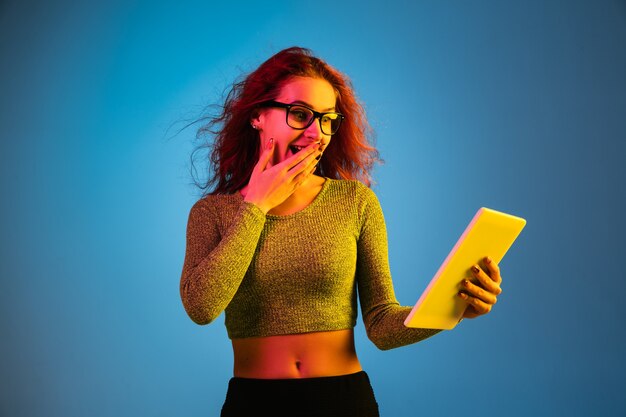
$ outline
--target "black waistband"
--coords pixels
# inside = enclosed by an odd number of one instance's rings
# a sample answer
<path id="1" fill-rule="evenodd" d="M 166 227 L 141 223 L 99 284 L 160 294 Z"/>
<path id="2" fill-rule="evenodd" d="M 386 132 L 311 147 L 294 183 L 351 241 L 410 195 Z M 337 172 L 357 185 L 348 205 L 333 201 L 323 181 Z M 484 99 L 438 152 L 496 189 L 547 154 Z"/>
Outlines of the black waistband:
<path id="1" fill-rule="evenodd" d="M 365 380 L 369 382 L 369 378 L 365 371 L 361 371 L 351 374 L 332 376 L 327 376 L 307 378 L 295 378 L 273 379 L 235 377 L 231 378 L 230 382 L 239 384 L 262 385 L 264 384 L 278 386 L 278 385 L 319 384 L 317 383 L 328 384 L 337 383 L 343 381 L 352 381 Z"/>
<path id="2" fill-rule="evenodd" d="M 308 378 L 274 379 L 258 379 L 235 377 L 230 380 L 222 416 L 256 415 L 289 416 L 314 416 L 341 415 L 378 416 L 378 409 L 368 376 L 363 370 L 354 374 Z"/>

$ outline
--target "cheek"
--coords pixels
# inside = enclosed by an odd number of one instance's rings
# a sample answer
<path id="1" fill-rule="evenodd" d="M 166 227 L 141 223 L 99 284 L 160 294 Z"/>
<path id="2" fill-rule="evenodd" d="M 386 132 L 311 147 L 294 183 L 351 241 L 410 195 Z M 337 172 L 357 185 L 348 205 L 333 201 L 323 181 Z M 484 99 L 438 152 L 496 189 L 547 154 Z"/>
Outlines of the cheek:
<path id="1" fill-rule="evenodd" d="M 285 115 L 275 114 L 267 118 L 263 127 L 266 134 L 273 135 L 277 141 L 281 137 L 288 136 L 293 130 L 286 124 L 284 116 Z"/>

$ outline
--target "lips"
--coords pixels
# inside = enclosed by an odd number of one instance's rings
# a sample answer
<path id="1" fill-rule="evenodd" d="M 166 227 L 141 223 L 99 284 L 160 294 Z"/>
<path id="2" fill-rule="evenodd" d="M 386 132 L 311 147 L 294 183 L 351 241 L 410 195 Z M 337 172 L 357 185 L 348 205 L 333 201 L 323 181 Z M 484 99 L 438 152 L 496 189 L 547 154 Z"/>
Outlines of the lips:
<path id="1" fill-rule="evenodd" d="M 297 143 L 293 143 L 288 146 L 292 151 L 292 152 L 296 153 L 314 144 L 319 144 L 322 142 L 320 141 L 308 141 L 310 142 Z"/>
<path id="2" fill-rule="evenodd" d="M 299 152 L 303 149 L 305 148 L 305 146 L 292 144 L 293 145 L 289 145 L 289 148 L 293 154 L 295 154 Z"/>

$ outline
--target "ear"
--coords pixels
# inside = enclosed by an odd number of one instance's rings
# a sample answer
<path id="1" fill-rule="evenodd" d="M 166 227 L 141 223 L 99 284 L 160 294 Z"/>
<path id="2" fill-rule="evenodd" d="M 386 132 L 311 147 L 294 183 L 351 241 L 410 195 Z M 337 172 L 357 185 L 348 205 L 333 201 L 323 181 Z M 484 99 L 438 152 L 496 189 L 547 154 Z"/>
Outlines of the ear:
<path id="1" fill-rule="evenodd" d="M 251 125 L 257 130 L 260 131 L 263 129 L 264 117 L 264 112 L 260 109 L 255 109 L 252 114 L 250 121 Z"/>

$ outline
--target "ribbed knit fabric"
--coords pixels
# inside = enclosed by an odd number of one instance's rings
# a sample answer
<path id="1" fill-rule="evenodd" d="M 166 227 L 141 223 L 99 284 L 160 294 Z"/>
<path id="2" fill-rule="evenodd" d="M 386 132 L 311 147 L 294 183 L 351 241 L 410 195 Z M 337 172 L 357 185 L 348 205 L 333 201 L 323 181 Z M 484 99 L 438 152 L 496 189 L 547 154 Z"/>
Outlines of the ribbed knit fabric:
<path id="1" fill-rule="evenodd" d="M 389 349 L 417 342 L 433 335 L 440 330 L 406 328 L 402 323 L 412 308 L 399 306 L 395 296 L 389 269 L 386 228 L 381 207 L 374 192 L 358 181 L 327 179 L 320 192 L 311 204 L 299 212 L 284 216 L 265 214 L 255 205 L 244 201 L 240 194 L 207 196 L 199 200 L 191 209 L 187 229 L 187 246 L 180 287 L 184 307 L 191 318 L 198 324 L 209 324 L 225 309 L 225 322 L 230 339 L 348 329 L 355 326 L 357 314 L 357 289 L 368 337 L 381 349 Z"/>

